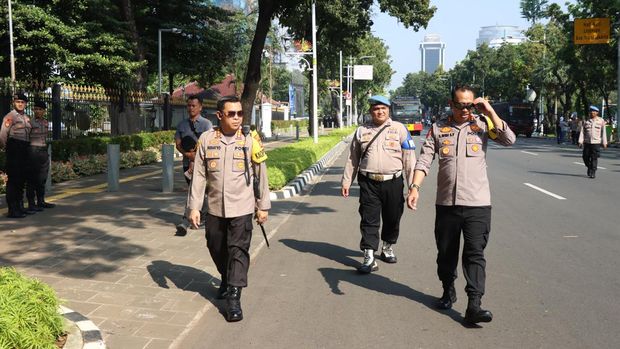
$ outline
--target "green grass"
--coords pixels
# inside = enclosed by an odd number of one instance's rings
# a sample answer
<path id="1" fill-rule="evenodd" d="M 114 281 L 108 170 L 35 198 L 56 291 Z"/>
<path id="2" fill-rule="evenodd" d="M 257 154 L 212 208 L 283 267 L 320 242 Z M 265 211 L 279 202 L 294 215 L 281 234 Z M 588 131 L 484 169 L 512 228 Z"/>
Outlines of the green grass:
<path id="1" fill-rule="evenodd" d="M 51 287 L 37 280 L 24 277 L 13 268 L 1 267 L 0 272 L 0 349 L 58 349 L 55 344 L 57 337 L 63 333 L 63 318 L 58 312 L 59 300 Z"/>
<path id="2" fill-rule="evenodd" d="M 334 130 L 328 135 L 319 137 L 319 144 L 314 144 L 312 138 L 306 138 L 288 146 L 267 151 L 268 158 L 267 163 L 270 190 L 279 190 L 300 173 L 315 163 L 345 137 L 353 132 L 355 128 L 345 128 L 341 130 Z"/>

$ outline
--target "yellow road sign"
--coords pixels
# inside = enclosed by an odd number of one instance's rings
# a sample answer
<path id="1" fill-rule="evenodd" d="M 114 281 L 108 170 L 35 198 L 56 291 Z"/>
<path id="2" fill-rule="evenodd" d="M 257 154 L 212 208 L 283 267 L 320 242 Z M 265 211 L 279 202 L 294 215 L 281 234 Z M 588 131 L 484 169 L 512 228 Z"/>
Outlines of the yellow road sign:
<path id="1" fill-rule="evenodd" d="M 609 43 L 610 39 L 610 18 L 576 18 L 574 22 L 574 44 L 602 44 Z"/>

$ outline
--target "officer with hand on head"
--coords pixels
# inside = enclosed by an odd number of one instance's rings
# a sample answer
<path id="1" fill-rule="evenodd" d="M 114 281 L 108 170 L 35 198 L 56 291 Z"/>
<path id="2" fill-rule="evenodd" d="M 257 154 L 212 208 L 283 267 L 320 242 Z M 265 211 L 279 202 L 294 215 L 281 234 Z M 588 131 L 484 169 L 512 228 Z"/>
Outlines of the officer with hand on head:
<path id="1" fill-rule="evenodd" d="M 0 130 L 0 148 L 5 148 L 6 152 L 6 167 L 8 180 L 6 188 L 6 200 L 8 207 L 8 218 L 24 218 L 26 214 L 23 204 L 24 187 L 28 174 L 28 168 L 29 164 L 28 155 L 30 142 L 31 122 L 29 116 L 25 114 L 25 109 L 28 102 L 28 99 L 24 93 L 18 93 L 14 98 L 14 109 L 4 116 Z"/>
<path id="2" fill-rule="evenodd" d="M 49 122 L 44 118 L 47 108 L 45 101 L 35 101 L 34 108 L 34 117 L 31 121 L 32 129 L 31 128 L 29 153 L 30 165 L 29 175 L 26 185 L 26 194 L 28 201 L 28 211 L 41 211 L 45 208 L 54 208 L 55 204 L 49 203 L 45 201 L 45 185 L 47 180 L 50 164 L 48 153 L 48 148 L 46 142 L 49 130 Z"/>
<path id="3" fill-rule="evenodd" d="M 390 100 L 383 96 L 374 96 L 369 98 L 371 121 L 357 129 L 351 142 L 349 157 L 345 167 L 342 179 L 342 196 L 346 198 L 350 193 L 350 187 L 356 176 L 360 187 L 359 212 L 361 219 L 360 225 L 361 235 L 360 249 L 364 252 L 364 260 L 357 270 L 362 273 L 368 273 L 379 270 L 373 253 L 379 249 L 379 240 L 383 240 L 381 258 L 388 263 L 396 263 L 397 259 L 393 247 L 399 238 L 400 221 L 404 208 L 403 190 L 406 184 L 412 191 L 413 170 L 416 161 L 415 154 L 415 145 L 407 128 L 403 124 L 390 119 Z M 382 220 L 383 226 L 379 236 L 379 228 Z"/>
<path id="4" fill-rule="evenodd" d="M 580 130 L 578 142 L 580 148 L 583 147 L 582 157 L 587 169 L 587 174 L 589 178 L 595 178 L 595 174 L 598 167 L 598 159 L 600 155 L 601 144 L 603 148 L 607 148 L 607 139 L 604 119 L 599 117 L 599 109 L 595 106 L 589 106 L 590 119 L 582 123 Z"/>
<path id="5" fill-rule="evenodd" d="M 433 160 L 438 156 L 439 166 L 437 180 L 435 236 L 438 251 L 437 258 L 437 274 L 443 286 L 443 294 L 436 304 L 439 309 L 450 309 L 457 299 L 454 284 L 457 274 L 456 268 L 458 263 L 461 232 L 464 240 L 462 259 L 463 272 L 467 283 L 465 290 L 468 296 L 468 304 L 464 319 L 466 323 L 490 322 L 493 318 L 490 311 L 481 309 L 481 299 L 485 291 L 485 262 L 484 251 L 489 237 L 491 220 L 491 203 L 486 158 L 488 139 L 505 146 L 513 145 L 517 137 L 507 125 L 496 113 L 487 100 L 475 97 L 472 87 L 464 85 L 453 88 L 450 104 L 453 113 L 449 118 L 440 120 L 433 124 L 422 147 L 420 156 L 416 164 L 413 185 L 415 189 L 408 194 L 407 203 L 411 209 L 416 210 L 420 187 L 425 177 L 429 172 Z M 484 115 L 473 114 L 475 108 Z"/>
<path id="6" fill-rule="evenodd" d="M 259 136 L 255 131 L 247 134 L 242 133 L 243 110 L 239 99 L 234 96 L 221 98 L 217 103 L 217 116 L 220 122 L 219 128 L 204 132 L 199 139 L 198 146 L 194 161 L 194 171 L 188 198 L 189 219 L 194 227 L 198 226 L 206 190 L 208 208 L 205 229 L 208 249 L 221 277 L 221 283 L 217 298 L 227 298 L 226 320 L 230 322 L 240 321 L 243 317 L 240 300 L 242 287 L 247 287 L 247 276 L 250 262 L 249 249 L 253 227 L 252 218 L 253 213 L 258 224 L 262 224 L 267 220 L 270 203 L 265 153 Z"/>

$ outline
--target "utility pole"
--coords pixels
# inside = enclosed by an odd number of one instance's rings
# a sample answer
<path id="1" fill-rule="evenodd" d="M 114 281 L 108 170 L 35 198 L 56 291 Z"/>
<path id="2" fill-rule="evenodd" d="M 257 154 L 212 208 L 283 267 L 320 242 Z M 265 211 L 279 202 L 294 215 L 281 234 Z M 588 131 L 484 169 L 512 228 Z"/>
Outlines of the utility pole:
<path id="1" fill-rule="evenodd" d="M 317 63 L 317 57 L 316 34 L 316 3 L 314 0 L 312 3 L 312 40 L 313 52 L 312 56 L 313 76 L 313 135 L 314 143 L 317 144 L 318 142 L 318 100 Z"/>
<path id="2" fill-rule="evenodd" d="M 340 77 L 339 82 L 339 107 L 338 120 L 339 128 L 343 128 L 342 121 L 343 107 L 342 103 L 343 98 L 342 79 L 342 51 L 340 51 L 339 56 L 339 67 L 340 65 L 339 74 Z"/>
<path id="3" fill-rule="evenodd" d="M 12 10 L 12 0 L 8 0 L 8 8 L 9 26 L 9 30 L 10 52 L 10 67 L 11 73 L 12 89 L 14 89 L 16 80 L 15 63 L 14 48 L 13 41 L 14 41 L 13 37 L 13 33 Z"/>

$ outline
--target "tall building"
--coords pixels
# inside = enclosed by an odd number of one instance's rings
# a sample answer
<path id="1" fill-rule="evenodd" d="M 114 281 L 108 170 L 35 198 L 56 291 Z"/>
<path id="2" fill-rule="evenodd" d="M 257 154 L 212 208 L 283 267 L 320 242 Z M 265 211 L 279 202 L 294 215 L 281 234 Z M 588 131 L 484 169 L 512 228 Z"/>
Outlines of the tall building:
<path id="1" fill-rule="evenodd" d="M 441 42 L 440 34 L 426 34 L 423 41 L 424 42 L 420 43 L 421 60 L 421 71 L 431 74 L 440 66 L 444 66 L 445 47 L 446 47 L 445 43 Z"/>
<path id="2" fill-rule="evenodd" d="M 476 41 L 476 47 L 478 47 L 485 43 L 492 48 L 496 48 L 504 44 L 517 44 L 526 41 L 526 37 L 524 36 L 523 31 L 516 26 L 504 25 L 497 25 L 493 26 L 489 26 L 481 27 L 478 38 Z"/>
<path id="3" fill-rule="evenodd" d="M 248 1 L 246 0 L 213 0 L 213 4 L 216 6 L 231 10 L 241 10 L 248 6 Z"/>

